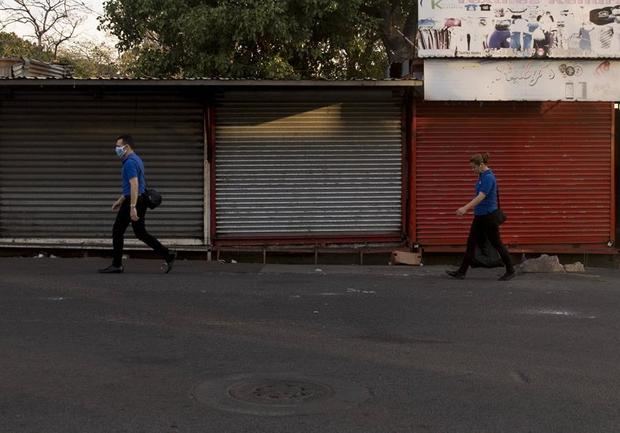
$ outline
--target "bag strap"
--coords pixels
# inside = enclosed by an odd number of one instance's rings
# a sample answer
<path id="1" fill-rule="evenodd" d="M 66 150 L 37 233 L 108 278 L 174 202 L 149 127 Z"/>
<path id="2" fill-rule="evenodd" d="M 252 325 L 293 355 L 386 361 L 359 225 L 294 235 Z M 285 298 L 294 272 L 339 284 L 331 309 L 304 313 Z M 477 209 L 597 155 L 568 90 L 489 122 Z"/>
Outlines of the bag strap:
<path id="1" fill-rule="evenodd" d="M 139 165 L 138 168 L 144 179 L 145 187 L 145 193 L 147 189 L 148 191 L 148 184 L 144 170 L 141 169 Z"/>
<path id="2" fill-rule="evenodd" d="M 499 186 L 496 178 L 496 189 L 497 199 L 498 209 L 501 209 L 500 198 Z"/>

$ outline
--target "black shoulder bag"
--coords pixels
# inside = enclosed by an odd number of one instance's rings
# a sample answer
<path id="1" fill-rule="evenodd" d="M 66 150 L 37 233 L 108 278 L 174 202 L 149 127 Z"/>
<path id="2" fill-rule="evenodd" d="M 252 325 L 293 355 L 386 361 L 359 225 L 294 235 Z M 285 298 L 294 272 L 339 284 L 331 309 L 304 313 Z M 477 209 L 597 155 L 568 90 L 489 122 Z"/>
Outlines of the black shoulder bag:
<path id="1" fill-rule="evenodd" d="M 154 209 L 159 206 L 162 202 L 162 197 L 161 195 L 156 189 L 152 188 L 146 188 L 145 191 L 144 196 L 146 200 L 146 204 L 149 209 Z"/>
<path id="2" fill-rule="evenodd" d="M 143 194 L 143 196 L 146 201 L 146 206 L 150 209 L 154 209 L 161 205 L 162 201 L 162 195 L 157 190 L 153 188 L 149 188 L 147 183 L 145 174 L 142 173 L 144 177 L 145 183 L 145 191 Z"/>
<path id="3" fill-rule="evenodd" d="M 495 221 L 497 225 L 500 225 L 507 221 L 507 216 L 503 211 L 501 208 L 500 197 L 499 188 L 496 182 L 497 199 L 498 207 L 498 209 L 493 213 Z"/>

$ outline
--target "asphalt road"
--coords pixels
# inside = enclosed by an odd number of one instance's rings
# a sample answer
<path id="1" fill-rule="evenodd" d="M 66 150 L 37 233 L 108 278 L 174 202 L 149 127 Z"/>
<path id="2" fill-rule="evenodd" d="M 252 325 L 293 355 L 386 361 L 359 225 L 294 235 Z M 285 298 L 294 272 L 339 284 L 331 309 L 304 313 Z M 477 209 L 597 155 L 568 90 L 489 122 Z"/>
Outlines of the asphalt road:
<path id="1" fill-rule="evenodd" d="M 328 267 L 233 265 L 179 262 L 172 274 L 160 275 L 157 262 L 132 260 L 123 275 L 98 275 L 93 271 L 108 263 L 97 259 L 0 259 L 0 433 L 194 433 L 367 432 L 500 433 L 559 432 L 599 433 L 620 431 L 620 271 L 590 268 L 585 275 L 526 274 L 506 283 L 494 280 L 502 270 L 473 271 L 465 282 L 446 278 L 443 267 Z M 243 386 L 250 387 L 249 398 L 262 399 L 259 403 L 244 401 Z M 282 387 L 306 390 L 290 397 Z M 305 387 L 322 383 L 323 391 Z M 267 398 L 255 389 L 267 390 Z"/>

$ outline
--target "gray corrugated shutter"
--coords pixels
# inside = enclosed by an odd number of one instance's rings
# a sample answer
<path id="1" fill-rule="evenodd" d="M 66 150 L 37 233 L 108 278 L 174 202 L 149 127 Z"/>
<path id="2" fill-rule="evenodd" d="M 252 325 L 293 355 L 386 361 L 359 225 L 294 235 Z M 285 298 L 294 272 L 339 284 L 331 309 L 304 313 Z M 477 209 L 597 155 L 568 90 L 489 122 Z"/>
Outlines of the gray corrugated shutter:
<path id="1" fill-rule="evenodd" d="M 275 235 L 397 234 L 401 232 L 402 155 L 401 98 L 388 91 L 363 91 L 332 93 L 288 92 L 228 93 L 218 100 L 216 168 L 216 224 L 218 237 L 234 236 L 241 237 Z"/>
<path id="2" fill-rule="evenodd" d="M 131 133 L 136 141 L 136 151 L 144 159 L 148 183 L 162 192 L 164 201 L 161 207 L 147 214 L 147 227 L 156 236 L 176 244 L 199 244 L 203 242 L 204 181 L 203 109 L 201 103 L 170 92 L 160 91 L 156 94 L 134 91 L 104 91 L 39 89 L 35 90 L 16 90 L 0 101 L 0 237 L 2 242 L 35 243 L 43 242 L 96 243 L 109 243 L 115 214 L 110 211 L 111 203 L 120 196 L 120 161 L 113 152 L 114 138 L 121 133 Z M 132 238 L 130 227 L 128 239 Z"/>

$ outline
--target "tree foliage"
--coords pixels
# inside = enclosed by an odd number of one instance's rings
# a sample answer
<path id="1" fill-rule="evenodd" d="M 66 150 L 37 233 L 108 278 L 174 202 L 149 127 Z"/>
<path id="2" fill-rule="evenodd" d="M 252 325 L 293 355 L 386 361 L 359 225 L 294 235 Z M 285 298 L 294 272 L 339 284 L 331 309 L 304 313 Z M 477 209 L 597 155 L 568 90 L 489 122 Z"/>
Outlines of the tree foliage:
<path id="1" fill-rule="evenodd" d="M 52 55 L 31 42 L 23 39 L 14 33 L 4 32 L 0 32 L 0 57 L 12 57 L 10 58 L 21 57 L 34 58 L 45 61 L 52 61 Z"/>
<path id="2" fill-rule="evenodd" d="M 390 63 L 399 62 L 413 57 L 412 47 L 406 40 L 413 39 L 415 32 L 415 2 L 411 0 L 108 0 L 104 5 L 105 14 L 101 19 L 101 27 L 109 31 L 119 39 L 118 48 L 123 52 L 129 52 L 135 59 L 132 70 L 137 75 L 171 77 L 194 76 L 215 76 L 278 79 L 347 79 L 373 77 L 382 78 Z"/>

